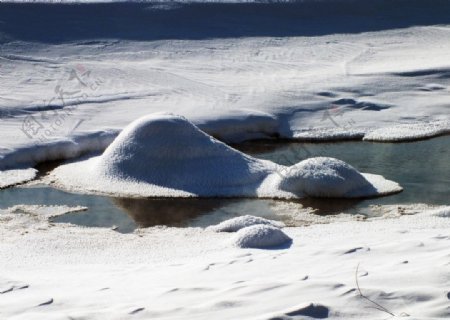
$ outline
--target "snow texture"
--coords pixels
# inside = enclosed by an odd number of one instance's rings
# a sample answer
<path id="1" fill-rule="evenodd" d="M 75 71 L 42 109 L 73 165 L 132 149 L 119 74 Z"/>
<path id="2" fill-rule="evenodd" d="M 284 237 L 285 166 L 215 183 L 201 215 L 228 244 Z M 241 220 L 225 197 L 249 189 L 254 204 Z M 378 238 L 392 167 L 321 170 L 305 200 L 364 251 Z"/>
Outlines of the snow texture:
<path id="1" fill-rule="evenodd" d="M 272 226 L 278 228 L 283 228 L 285 225 L 281 222 L 276 221 L 267 219 L 260 217 L 248 215 L 243 215 L 245 216 L 241 216 L 226 220 L 216 225 L 208 227 L 207 229 L 217 232 L 234 232 L 238 231 L 243 228 L 255 225 L 267 225 Z"/>
<path id="2" fill-rule="evenodd" d="M 66 224 L 37 224 L 30 220 L 23 226 L 15 221 L 23 216 L 15 213 L 0 222 L 0 318 L 5 319 L 63 319 L 68 318 L 107 319 L 236 319 L 291 319 L 325 315 L 334 320 L 360 319 L 377 320 L 386 316 L 355 292 L 355 275 L 363 293 L 398 316 L 406 313 L 415 319 L 448 319 L 448 264 L 450 219 L 429 215 L 421 205 L 416 214 L 384 219 L 369 219 L 364 222 L 350 221 L 283 229 L 293 241 L 273 250 L 239 249 L 230 242 L 232 234 L 210 231 L 199 228 L 154 228 L 140 229 L 130 234 L 121 234 L 109 229 L 79 227 Z M 359 273 L 354 274 L 359 263 Z"/>
<path id="3" fill-rule="evenodd" d="M 431 210 L 428 211 L 428 214 L 438 217 L 446 218 L 450 218 L 450 206 L 446 206 L 448 207 L 442 207 L 437 209 Z"/>
<path id="4" fill-rule="evenodd" d="M 18 205 L 4 209 L 0 209 L 0 214 L 26 214 L 39 216 L 42 218 L 47 219 L 58 216 L 73 212 L 85 211 L 88 207 L 78 206 L 72 207 L 61 205 L 43 206 L 45 205 Z"/>
<path id="5" fill-rule="evenodd" d="M 360 197 L 382 195 L 402 191 L 400 186 L 379 176 L 358 173 L 355 169 L 341 161 L 329 158 L 320 158 L 307 160 L 292 167 L 285 167 L 266 160 L 257 159 L 242 153 L 206 134 L 185 118 L 180 116 L 159 113 L 145 116 L 133 122 L 125 128 L 101 156 L 60 166 L 51 173 L 49 180 L 55 182 L 57 186 L 71 190 L 134 197 L 263 197 L 296 198 L 306 196 L 351 197 Z"/>
<path id="6" fill-rule="evenodd" d="M 449 131 L 436 124 L 450 121 L 448 113 L 450 32 L 449 2 L 420 0 L 406 1 L 387 1 L 334 0 L 255 4 L 195 3 L 115 3 L 66 5 L 62 4 L 3 5 L 0 14 L 0 73 L 0 169 L 17 168 L 24 165 L 32 166 L 41 161 L 73 158 L 89 152 L 102 152 L 128 123 L 146 114 L 163 110 L 183 115 L 204 131 L 228 143 L 258 138 L 277 138 L 311 140 L 361 139 L 381 141 L 399 141 L 435 136 Z"/>
<path id="7" fill-rule="evenodd" d="M 240 229 L 236 234 L 233 240 L 232 239 L 234 245 L 240 248 L 257 248 L 261 249 L 265 248 L 276 247 L 292 243 L 292 239 L 287 235 L 279 228 L 268 225 L 253 225 Z"/>
<path id="8" fill-rule="evenodd" d="M 365 174 L 360 173 L 354 168 L 345 162 L 333 158 L 323 157 L 317 157 L 304 160 L 289 168 L 286 173 L 280 184 L 281 189 L 295 193 L 300 190 L 303 194 L 314 197 L 365 197 L 378 195 L 402 190 L 395 182 L 388 181 L 379 175 Z"/>
<path id="9" fill-rule="evenodd" d="M 394 126 L 380 128 L 367 133 L 362 140 L 386 142 L 392 142 L 409 141 L 423 139 L 450 133 L 450 121 L 435 121 L 437 122 L 406 124 L 401 124 Z"/>
<path id="10" fill-rule="evenodd" d="M 87 210 L 87 207 L 77 206 L 72 207 L 63 205 L 54 206 L 32 205 L 16 205 L 5 209 L 0 209 L 0 224 L 4 224 L 4 227 L 9 230 L 16 230 L 20 229 L 22 232 L 39 229 L 44 230 L 48 228 L 50 223 L 51 218 L 73 212 L 79 212 Z"/>
<path id="11" fill-rule="evenodd" d="M 29 169 L 13 169 L 0 171 L 0 189 L 8 187 L 29 181 L 35 178 L 37 173 L 37 170 L 32 168 L 27 168 Z"/>

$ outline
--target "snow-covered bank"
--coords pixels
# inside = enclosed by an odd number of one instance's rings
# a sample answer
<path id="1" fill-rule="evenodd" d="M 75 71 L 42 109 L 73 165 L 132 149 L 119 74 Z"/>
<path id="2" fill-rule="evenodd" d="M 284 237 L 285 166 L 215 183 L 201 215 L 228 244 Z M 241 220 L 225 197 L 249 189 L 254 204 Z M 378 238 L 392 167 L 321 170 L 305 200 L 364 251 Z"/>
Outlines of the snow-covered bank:
<path id="1" fill-rule="evenodd" d="M 257 138 L 291 138 L 311 140 L 362 138 L 387 141 L 428 137 L 449 132 L 448 98 L 450 85 L 448 56 L 450 51 L 449 1 L 401 1 L 345 1 L 304 1 L 293 4 L 191 4 L 168 10 L 152 9 L 150 4 L 35 5 L 3 4 L 0 13 L 0 73 L 0 169 L 60 158 L 69 158 L 93 151 L 102 152 L 117 134 L 130 122 L 143 115 L 163 110 L 183 115 L 206 132 L 228 143 Z M 386 131 L 381 128 L 400 128 Z"/>
<path id="2" fill-rule="evenodd" d="M 257 159 L 236 150 L 210 136 L 183 117 L 171 114 L 158 113 L 142 117 L 128 125 L 111 144 L 102 155 L 78 162 L 61 165 L 51 172 L 47 180 L 59 187 L 78 192 L 95 193 L 126 197 L 260 197 L 271 198 L 334 197 L 353 198 L 379 196 L 400 192 L 402 188 L 395 182 L 387 180 L 381 176 L 361 173 L 343 161 L 331 158 L 315 158 L 307 159 L 289 167 L 279 165 L 270 161 Z"/>
<path id="3" fill-rule="evenodd" d="M 8 187 L 25 182 L 26 182 L 35 178 L 38 170 L 31 168 L 27 169 L 22 169 L 8 170 L 0 171 L 0 189 Z"/>
<path id="4" fill-rule="evenodd" d="M 361 297 L 357 289 L 356 276 L 362 293 L 397 316 L 406 314 L 415 319 L 445 319 L 449 318 L 449 237 L 450 219 L 433 211 L 387 219 L 377 219 L 365 222 L 347 222 L 282 229 L 294 240 L 289 248 L 275 250 L 245 249 L 235 248 L 230 241 L 234 235 L 199 229 L 156 228 L 144 229 L 126 235 L 103 229 L 81 228 L 65 225 L 41 224 L 39 228 L 25 228 L 9 220 L 2 221 L 0 235 L 0 265 L 2 272 L 0 280 L 0 317 L 8 319 L 65 319 L 69 318 L 108 319 L 270 319 L 278 317 L 285 319 L 301 319 L 318 315 L 331 319 L 382 319 L 390 315 L 373 308 L 373 304 Z"/>
<path id="5" fill-rule="evenodd" d="M 437 122 L 427 123 L 401 124 L 390 127 L 385 127 L 374 130 L 365 135 L 363 139 L 370 141 L 397 142 L 400 141 L 409 141 L 423 139 L 437 136 L 441 135 L 450 134 L 450 121 L 435 121 Z"/>

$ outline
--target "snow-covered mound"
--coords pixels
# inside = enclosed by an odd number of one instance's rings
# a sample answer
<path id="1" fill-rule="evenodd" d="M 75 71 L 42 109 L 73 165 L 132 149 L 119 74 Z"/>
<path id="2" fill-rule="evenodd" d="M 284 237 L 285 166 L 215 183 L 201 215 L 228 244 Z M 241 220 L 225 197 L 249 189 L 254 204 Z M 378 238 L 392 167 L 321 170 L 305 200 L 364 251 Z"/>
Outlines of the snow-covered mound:
<path id="1" fill-rule="evenodd" d="M 267 225 L 254 225 L 242 229 L 237 232 L 233 240 L 234 245 L 240 248 L 265 248 L 279 246 L 291 243 L 292 239 L 281 230 L 275 227 Z"/>
<path id="2" fill-rule="evenodd" d="M 284 223 L 259 217 L 249 215 L 241 216 L 226 220 L 216 225 L 208 227 L 208 229 L 213 231 L 220 232 L 234 232 L 238 231 L 243 228 L 255 225 L 267 225 L 275 227 L 280 228 L 284 227 Z"/>
<path id="3" fill-rule="evenodd" d="M 280 184 L 280 188 L 287 191 L 294 192 L 301 190 L 306 195 L 314 197 L 356 197 L 373 196 L 396 190 L 401 191 L 400 187 L 397 183 L 386 180 L 382 176 L 367 174 L 362 174 L 345 162 L 333 158 L 323 157 L 317 157 L 304 160 L 289 168 Z"/>
<path id="4" fill-rule="evenodd" d="M 21 183 L 23 183 L 31 180 L 34 179 L 37 173 L 37 170 L 32 168 L 27 168 L 29 169 L 22 169 L 8 170 L 0 171 L 0 189 L 4 188 Z"/>
<path id="5" fill-rule="evenodd" d="M 285 167 L 266 160 L 256 159 L 232 148 L 205 133 L 185 118 L 180 116 L 159 113 L 142 117 L 125 128 L 101 156 L 79 162 L 62 165 L 53 171 L 50 178 L 59 186 L 75 191 L 139 197 L 268 197 L 291 198 L 309 196 L 355 197 L 371 196 L 401 191 L 398 185 L 379 176 L 362 175 L 344 162 L 329 158 L 311 159 L 292 167 Z"/>
<path id="6" fill-rule="evenodd" d="M 255 196 L 255 190 L 268 175 L 277 170 L 278 166 L 273 163 L 252 158 L 226 145 L 203 132 L 185 118 L 169 114 L 153 114 L 139 119 L 127 126 L 102 155 L 82 162 L 66 165 L 56 169 L 54 173 L 60 183 L 69 186 L 73 185 L 81 188 L 100 192 L 133 196 Z"/>

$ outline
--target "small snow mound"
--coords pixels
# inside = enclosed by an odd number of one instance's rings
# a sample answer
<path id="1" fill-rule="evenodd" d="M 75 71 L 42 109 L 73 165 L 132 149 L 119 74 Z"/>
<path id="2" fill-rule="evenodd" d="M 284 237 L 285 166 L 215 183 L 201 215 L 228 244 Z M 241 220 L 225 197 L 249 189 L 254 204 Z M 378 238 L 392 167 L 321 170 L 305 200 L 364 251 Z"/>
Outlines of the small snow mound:
<path id="1" fill-rule="evenodd" d="M 234 245 L 240 248 L 264 248 L 280 246 L 286 244 L 291 243 L 292 239 L 281 230 L 278 228 L 268 225 L 256 225 L 243 228 L 237 232 L 233 240 Z"/>
<path id="2" fill-rule="evenodd" d="M 378 195 L 390 191 L 401 190 L 398 184 L 386 180 L 380 176 L 362 174 L 348 164 L 340 160 L 327 157 L 318 157 L 304 160 L 289 168 L 286 173 L 280 184 L 280 188 L 287 191 L 295 193 L 301 191 L 309 196 L 316 197 L 364 197 Z"/>
<path id="3" fill-rule="evenodd" d="M 267 225 L 272 226 L 278 228 L 283 228 L 285 225 L 281 222 L 276 221 L 254 216 L 248 215 L 244 215 L 224 221 L 216 225 L 208 227 L 207 229 L 217 232 L 235 232 L 247 227 L 255 225 Z"/>
<path id="4" fill-rule="evenodd" d="M 29 169 L 22 169 L 8 170 L 0 171 L 0 189 L 12 186 L 17 184 L 26 182 L 31 180 L 35 178 L 38 171 L 36 169 L 32 168 L 27 168 Z"/>

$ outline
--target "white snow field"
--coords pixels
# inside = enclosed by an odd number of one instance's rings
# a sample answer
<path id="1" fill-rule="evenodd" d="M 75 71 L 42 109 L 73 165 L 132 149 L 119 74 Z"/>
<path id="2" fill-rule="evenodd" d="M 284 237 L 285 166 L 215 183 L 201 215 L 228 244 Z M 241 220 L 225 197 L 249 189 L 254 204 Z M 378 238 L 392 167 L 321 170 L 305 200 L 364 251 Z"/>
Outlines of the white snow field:
<path id="1" fill-rule="evenodd" d="M 138 230 L 131 234 L 121 234 L 108 229 L 84 228 L 61 224 L 41 223 L 37 229 L 30 220 L 27 227 L 23 215 L 16 218 L 23 220 L 20 229 L 12 216 L 2 219 L 0 237 L 0 266 L 2 271 L 0 281 L 0 315 L 2 319 L 268 319 L 374 319 L 402 318 L 408 314 L 408 319 L 446 319 L 450 317 L 449 240 L 450 218 L 435 215 L 436 208 L 414 215 L 402 216 L 398 206 L 394 216 L 392 208 L 388 208 L 390 218 L 371 219 L 365 222 L 353 221 L 282 229 L 294 242 L 284 249 L 244 249 L 235 247 L 233 243 L 234 233 L 217 232 L 196 228 L 150 228 Z M 375 309 L 375 305 L 360 296 L 355 277 L 357 277 L 361 293 L 396 315 L 392 318 L 388 313 Z"/>
<path id="2" fill-rule="evenodd" d="M 295 198 L 308 196 L 353 198 L 385 195 L 402 191 L 399 185 L 378 175 L 362 174 L 346 163 L 337 159 L 321 157 L 308 159 L 290 167 L 281 166 L 270 161 L 257 159 L 234 149 L 203 132 L 186 118 L 170 114 L 161 114 L 157 113 L 143 117 L 129 124 L 108 147 L 102 155 L 79 162 L 74 162 L 57 167 L 48 178 L 55 185 L 72 191 L 105 194 L 124 197 L 244 197 Z"/>
<path id="3" fill-rule="evenodd" d="M 266 137 L 279 137 L 311 140 L 367 138 L 371 140 L 393 141 L 423 138 L 449 132 L 450 40 L 449 1 L 401 0 L 331 0 L 317 1 L 307 0 L 293 3 L 181 3 L 162 5 L 158 3 L 122 3 L 63 5 L 2 3 L 0 13 L 0 120 L 0 168 L 10 168 L 52 159 L 76 157 L 83 153 L 104 150 L 121 129 L 134 120 L 152 112 L 167 111 L 185 116 L 208 133 L 226 142 Z M 385 127 L 398 129 L 377 130 Z"/>
<path id="4" fill-rule="evenodd" d="M 313 158 L 288 167 L 250 157 L 224 144 L 254 139 L 342 140 L 351 139 L 392 142 L 427 138 L 450 133 L 450 0 L 308 0 L 280 3 L 231 3 L 199 1 L 120 3 L 32 4 L 0 2 L 0 188 L 35 178 L 34 164 L 50 160 L 71 159 L 42 179 L 69 191 L 132 196 L 272 196 L 290 198 L 305 196 L 367 196 L 400 189 L 398 185 L 379 176 L 359 173 L 348 164 L 332 158 Z M 311 225 L 303 227 L 285 227 L 275 222 L 246 216 L 208 228 L 144 228 L 125 235 L 113 230 L 52 222 L 51 217 L 87 209 L 62 203 L 58 206 L 17 205 L 0 211 L 0 319 L 200 319 L 300 320 L 313 319 L 410 319 L 427 320 L 450 319 L 450 208 L 424 204 L 375 206 L 381 217 L 363 219 L 363 215 L 340 214 L 332 217 L 314 215 L 294 201 L 276 201 L 292 218 Z M 149 168 L 158 163 L 158 171 Z"/>

